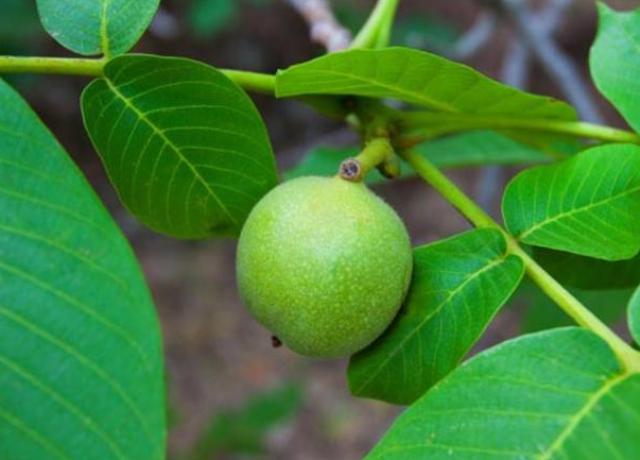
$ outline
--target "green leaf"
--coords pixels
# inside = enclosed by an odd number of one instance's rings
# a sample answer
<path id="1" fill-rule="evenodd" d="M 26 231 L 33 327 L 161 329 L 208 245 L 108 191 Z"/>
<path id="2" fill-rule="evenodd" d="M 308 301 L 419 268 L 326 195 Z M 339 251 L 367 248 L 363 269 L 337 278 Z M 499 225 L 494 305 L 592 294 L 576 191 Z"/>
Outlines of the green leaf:
<path id="1" fill-rule="evenodd" d="M 640 375 L 624 373 L 612 352 L 602 340 L 586 329 L 566 328 L 525 336 L 502 344 L 477 356 L 459 368 L 399 417 L 388 432 L 366 459 L 402 460 L 451 458 L 457 460 L 504 459 L 542 460 L 561 459 L 640 459 L 640 404 Z"/>
<path id="2" fill-rule="evenodd" d="M 543 152 L 556 160 L 566 158 L 575 155 L 584 149 L 584 145 L 579 139 L 565 134 L 536 132 L 524 130 L 511 129 L 509 130 L 500 130 L 500 132 L 522 145 L 526 145 L 533 149 Z"/>
<path id="3" fill-rule="evenodd" d="M 472 131 L 449 136 L 429 142 L 423 143 L 416 147 L 416 151 L 424 156 L 440 168 L 453 168 L 469 166 L 500 165 L 516 165 L 548 162 L 550 158 L 539 150 L 513 140 L 501 134 L 491 131 L 480 130 L 482 131 Z"/>
<path id="4" fill-rule="evenodd" d="M 438 112 L 496 115 L 524 118 L 543 118 L 572 120 L 576 118 L 574 109 L 562 102 L 546 97 L 528 94 L 495 81 L 468 67 L 427 52 L 398 47 L 373 50 L 356 49 L 327 55 L 289 68 L 278 73 L 276 81 L 276 92 L 279 98 L 312 94 L 353 95 L 380 98 L 391 98 L 426 107 Z"/>
<path id="5" fill-rule="evenodd" d="M 0 81 L 0 196 L 0 396 L 0 459 L 163 459 L 165 443 L 165 395 L 161 339 L 154 307 L 130 247 L 86 181 L 66 153 L 31 110 L 8 85 Z"/>
<path id="6" fill-rule="evenodd" d="M 259 454 L 265 452 L 265 438 L 274 428 L 292 418 L 299 409 L 303 401 L 301 389 L 297 385 L 289 384 L 263 393 L 252 396 L 242 407 L 234 410 L 228 410 L 214 416 L 207 427 L 196 442 L 194 449 L 189 456 L 189 460 L 206 460 L 217 457 L 221 454 Z"/>
<path id="7" fill-rule="evenodd" d="M 631 299 L 629 304 L 628 313 L 628 320 L 629 328 L 634 339 L 636 343 L 640 343 L 640 287 L 634 294 Z"/>
<path id="8" fill-rule="evenodd" d="M 1 4 L 2 12 L 0 16 L 0 52 L 3 54 L 13 54 L 8 52 L 15 47 L 21 50 L 28 50 L 33 47 L 35 39 L 39 38 L 42 30 L 39 22 L 35 5 L 31 2 L 26 2 L 23 0 L 2 0 Z"/>
<path id="9" fill-rule="evenodd" d="M 393 323 L 378 340 L 361 352 L 353 356 L 348 370 L 349 386 L 354 395 L 374 398 L 400 404 L 410 404 L 455 367 L 480 337 L 497 312 L 517 287 L 523 275 L 523 263 L 519 257 L 507 254 L 506 242 L 499 230 L 482 229 L 468 232 L 452 238 L 416 249 L 414 253 L 414 273 L 410 291 L 403 307 Z"/>
<path id="10" fill-rule="evenodd" d="M 519 143 L 492 131 L 471 131 L 420 144 L 415 150 L 423 155 L 436 165 L 445 168 L 450 168 L 496 164 L 502 165 L 539 163 L 549 161 L 549 157 L 540 151 Z M 308 152 L 301 162 L 284 174 L 286 179 L 309 175 L 320 175 L 327 176 L 336 174 L 340 163 L 347 158 L 357 155 L 358 149 L 353 147 L 343 148 L 318 147 Z M 367 177 L 367 184 L 379 183 L 386 179 L 376 171 L 372 171 Z M 402 166 L 401 177 L 410 177 L 416 174 L 409 165 L 403 162 Z"/>
<path id="11" fill-rule="evenodd" d="M 514 302 L 524 300 L 526 304 L 526 310 L 522 319 L 521 330 L 524 334 L 557 327 L 574 325 L 575 323 L 568 315 L 533 283 L 523 283 Z M 629 289 L 611 290 L 601 291 L 570 288 L 570 292 L 575 297 L 601 320 L 607 324 L 612 324 L 619 320 L 623 317 L 630 297 L 633 292 Z"/>
<path id="12" fill-rule="evenodd" d="M 214 235 L 236 235 L 254 204 L 277 183 L 275 163 L 267 132 L 258 112 L 247 95 L 219 71 L 202 63 L 185 59 L 137 55 L 117 57 L 106 65 L 104 78 L 95 81 L 88 86 L 82 96 L 83 114 L 86 128 L 124 204 L 143 222 L 157 231 L 181 238 L 202 238 Z"/>
<path id="13" fill-rule="evenodd" d="M 640 101 L 638 97 L 640 93 L 640 80 L 638 76 L 640 72 L 640 9 L 630 12 L 617 12 L 609 8 L 603 3 L 598 3 L 599 19 L 599 26 L 597 36 L 590 53 L 590 70 L 595 83 L 600 92 L 617 108 L 627 121 L 635 130 L 640 132 Z"/>
<path id="14" fill-rule="evenodd" d="M 533 255 L 536 261 L 555 278 L 563 284 L 586 290 L 599 290 L 633 288 L 640 285 L 640 254 L 630 259 L 615 262 L 605 261 L 569 253 L 541 248 L 534 248 Z"/>
<path id="15" fill-rule="evenodd" d="M 556 164 L 529 169 L 516 176 L 507 187 L 503 200 L 503 212 L 507 229 L 524 243 L 606 260 L 617 260 L 633 258 L 640 249 L 640 147 L 635 145 L 613 144 L 591 148 L 566 161 Z"/>
<path id="16" fill-rule="evenodd" d="M 159 0 L 36 0 L 41 21 L 44 27 L 51 36 L 62 45 L 70 50 L 83 55 L 95 55 L 99 54 L 114 55 L 125 53 L 133 47 L 150 23 L 155 14 L 159 4 Z"/>

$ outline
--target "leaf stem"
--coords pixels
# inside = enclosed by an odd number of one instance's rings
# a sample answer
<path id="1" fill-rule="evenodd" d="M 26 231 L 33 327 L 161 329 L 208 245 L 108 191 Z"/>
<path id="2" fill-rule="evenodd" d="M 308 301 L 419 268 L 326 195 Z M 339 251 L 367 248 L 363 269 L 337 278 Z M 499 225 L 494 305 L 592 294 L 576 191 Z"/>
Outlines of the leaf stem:
<path id="1" fill-rule="evenodd" d="M 439 134 L 444 134 L 443 131 L 450 132 L 464 131 L 476 129 L 516 129 L 569 135 L 576 137 L 587 138 L 610 142 L 631 143 L 640 144 L 640 135 L 633 132 L 585 122 L 544 119 L 511 118 L 461 114 L 426 112 L 406 112 L 398 115 L 399 123 L 404 130 L 417 130 L 424 129 L 428 131 L 435 128 Z"/>
<path id="2" fill-rule="evenodd" d="M 106 59 L 73 58 L 43 57 L 0 56 L 0 74 L 5 73 L 38 73 L 89 76 L 96 77 L 103 75 L 102 74 Z"/>
<path id="3" fill-rule="evenodd" d="M 495 228 L 501 231 L 507 240 L 509 252 L 520 257 L 523 261 L 527 275 L 569 316 L 579 325 L 589 329 L 606 341 L 619 358 L 621 362 L 629 371 L 640 372 L 640 353 L 634 350 L 618 336 L 548 273 L 520 247 L 517 241 L 443 173 L 420 154 L 410 151 L 399 153 L 415 170 L 421 177 L 435 189 L 451 204 L 476 227 L 486 227 Z"/>
<path id="4" fill-rule="evenodd" d="M 103 76 L 104 67 L 108 61 L 103 58 L 75 58 L 41 57 L 0 56 L 0 74 L 17 73 L 26 73 L 71 75 L 95 77 Z M 271 95 L 275 94 L 275 75 L 228 69 L 218 69 L 239 86 L 247 90 Z"/>
<path id="5" fill-rule="evenodd" d="M 392 27 L 399 1 L 400 0 L 379 0 L 368 19 L 351 44 L 350 48 L 377 48 L 389 45 Z"/>
<path id="6" fill-rule="evenodd" d="M 275 95 L 275 76 L 270 74 L 227 69 L 218 69 L 239 86 L 246 90 L 269 95 Z"/>

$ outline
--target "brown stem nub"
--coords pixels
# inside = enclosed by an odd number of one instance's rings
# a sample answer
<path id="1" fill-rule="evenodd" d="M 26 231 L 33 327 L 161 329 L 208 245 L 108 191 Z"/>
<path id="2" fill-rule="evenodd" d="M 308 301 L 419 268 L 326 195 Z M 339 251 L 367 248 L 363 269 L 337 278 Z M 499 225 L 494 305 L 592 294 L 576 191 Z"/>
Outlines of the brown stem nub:
<path id="1" fill-rule="evenodd" d="M 340 177 L 346 180 L 355 182 L 359 181 L 362 177 L 362 167 L 360 161 L 354 158 L 348 158 L 342 162 L 339 169 L 339 173 Z"/>
<path id="2" fill-rule="evenodd" d="M 275 335 L 271 337 L 272 348 L 278 348 L 282 346 L 282 341 Z"/>

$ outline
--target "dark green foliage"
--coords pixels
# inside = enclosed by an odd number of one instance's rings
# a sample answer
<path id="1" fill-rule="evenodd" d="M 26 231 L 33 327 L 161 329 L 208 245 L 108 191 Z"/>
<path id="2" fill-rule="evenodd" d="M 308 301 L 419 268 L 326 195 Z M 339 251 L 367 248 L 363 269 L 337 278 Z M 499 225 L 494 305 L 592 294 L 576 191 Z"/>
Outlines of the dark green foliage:
<path id="1" fill-rule="evenodd" d="M 290 384 L 251 397 L 243 406 L 214 415 L 206 428 L 199 437 L 193 450 L 187 457 L 190 460 L 208 460 L 223 454 L 262 454 L 266 453 L 265 437 L 281 424 L 285 423 L 295 416 L 303 401 L 301 388 L 296 385 Z"/>
<path id="2" fill-rule="evenodd" d="M 124 204 L 143 222 L 158 231 L 182 238 L 202 238 L 217 235 L 237 235 L 252 206 L 277 183 L 274 159 L 266 130 L 258 113 L 247 95 L 215 68 L 190 60 L 152 56 L 130 55 L 113 59 L 105 68 L 105 78 L 94 81 L 83 93 L 82 104 L 85 126 Z"/>

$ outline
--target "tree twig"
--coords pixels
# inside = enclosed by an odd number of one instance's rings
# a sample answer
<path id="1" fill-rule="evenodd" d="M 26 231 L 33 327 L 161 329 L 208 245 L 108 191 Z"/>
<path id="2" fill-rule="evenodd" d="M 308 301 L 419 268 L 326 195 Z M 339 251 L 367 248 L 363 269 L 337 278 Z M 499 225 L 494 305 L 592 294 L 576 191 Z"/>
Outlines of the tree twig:
<path id="1" fill-rule="evenodd" d="M 336 20 L 328 0 L 286 0 L 305 20 L 309 26 L 311 39 L 312 41 L 321 45 L 329 52 L 342 50 L 348 48 L 352 41 L 352 34 Z"/>
<path id="2" fill-rule="evenodd" d="M 472 56 L 485 45 L 486 45 L 495 30 L 497 22 L 496 14 L 492 11 L 486 11 L 479 15 L 473 25 L 456 41 L 451 49 L 445 50 L 445 54 L 454 59 L 460 60 L 464 60 Z"/>
<path id="3" fill-rule="evenodd" d="M 573 61 L 553 40 L 550 28 L 553 22 L 558 22 L 569 1 L 565 0 L 550 0 L 550 10 L 540 18 L 536 18 L 536 13 L 532 13 L 525 0 L 502 0 L 501 4 L 513 19 L 520 35 L 546 70 L 555 80 L 567 98 L 577 109 L 582 119 L 595 123 L 602 123 L 603 119 L 592 97 L 589 88 Z"/>
<path id="4" fill-rule="evenodd" d="M 504 59 L 500 79 L 507 84 L 521 89 L 526 90 L 529 84 L 529 76 L 532 58 L 532 48 L 520 32 L 515 40 L 510 44 Z M 540 13 L 532 13 L 530 18 L 534 27 L 547 37 L 552 37 L 559 26 L 572 0 L 549 0 Z M 478 185 L 478 201 L 484 209 L 493 209 L 495 198 L 501 189 L 504 178 L 504 170 L 499 166 L 491 166 L 484 169 Z"/>

